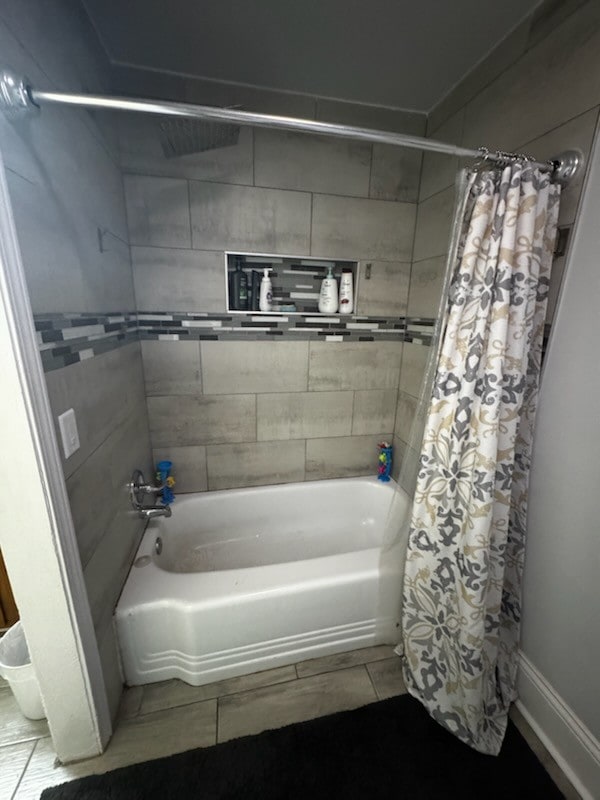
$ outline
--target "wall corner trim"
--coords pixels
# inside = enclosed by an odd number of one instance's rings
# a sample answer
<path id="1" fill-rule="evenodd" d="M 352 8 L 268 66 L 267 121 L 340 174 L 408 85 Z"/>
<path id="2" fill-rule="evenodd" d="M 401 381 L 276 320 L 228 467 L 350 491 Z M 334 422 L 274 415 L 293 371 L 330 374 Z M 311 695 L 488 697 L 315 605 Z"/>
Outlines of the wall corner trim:
<path id="1" fill-rule="evenodd" d="M 592 734 L 524 653 L 520 650 L 519 659 L 519 670 L 517 682 L 519 698 L 516 702 L 517 707 L 557 763 L 584 800 L 592 800 L 600 796 L 600 743 Z"/>

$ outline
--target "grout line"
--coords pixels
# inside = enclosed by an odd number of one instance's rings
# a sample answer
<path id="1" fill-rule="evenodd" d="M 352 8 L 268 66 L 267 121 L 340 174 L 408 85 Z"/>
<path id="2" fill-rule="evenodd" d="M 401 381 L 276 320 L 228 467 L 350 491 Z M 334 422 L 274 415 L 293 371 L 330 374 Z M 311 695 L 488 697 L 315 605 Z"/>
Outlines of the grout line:
<path id="1" fill-rule="evenodd" d="M 372 196 L 372 184 L 373 172 L 374 150 L 374 143 L 371 141 L 370 150 L 369 178 L 368 183 L 367 195 L 371 200 Z M 418 197 L 417 202 L 418 204 Z"/>
<path id="2" fill-rule="evenodd" d="M 188 211 L 189 233 L 189 249 L 193 251 L 193 228 L 192 224 L 191 203 L 191 192 L 190 181 L 186 180 Z"/>
<path id="3" fill-rule="evenodd" d="M 216 707 L 215 712 L 216 716 L 215 723 L 215 744 L 219 743 L 220 714 L 220 703 L 221 697 L 216 697 Z"/>
<path id="4" fill-rule="evenodd" d="M 447 258 L 448 253 L 444 252 L 436 255 L 431 255 L 424 258 L 421 258 L 412 262 L 411 267 L 413 267 L 418 264 L 422 264 L 424 261 L 428 261 L 439 258 Z M 412 315 L 406 314 L 405 317 L 413 317 L 419 315 Z M 431 319 L 435 319 L 435 316 L 432 316 Z M 412 270 L 411 268 L 411 274 Z M 411 277 L 412 278 L 412 273 Z"/>
<path id="5" fill-rule="evenodd" d="M 311 192 L 310 199 L 309 229 L 309 255 L 312 255 L 313 251 L 313 224 L 314 202 L 314 193 Z"/>
<path id="6" fill-rule="evenodd" d="M 252 149 L 252 186 L 256 188 L 256 156 L 255 152 L 256 140 L 256 128 L 252 127 L 251 129 Z"/>
<path id="7" fill-rule="evenodd" d="M 303 477 L 303 481 L 306 481 L 307 477 L 307 460 L 308 454 L 307 456 L 308 446 L 308 440 L 306 437 L 304 440 L 304 464 Z M 299 677 L 297 672 L 297 668 L 296 671 L 297 677 Z"/>
<path id="8" fill-rule="evenodd" d="M 368 669 L 368 664 L 364 664 L 365 669 L 370 682 L 374 692 L 376 699 L 379 700 L 381 699 L 378 692 L 370 672 Z"/>
<path id="9" fill-rule="evenodd" d="M 445 192 L 449 189 L 454 187 L 454 181 L 443 188 L 437 190 L 426 197 L 420 198 L 417 204 L 419 206 L 433 198 Z"/>
<path id="10" fill-rule="evenodd" d="M 11 796 L 11 800 L 14 800 L 16 797 L 26 772 L 31 762 L 34 753 L 40 740 L 40 739 L 35 741 L 25 765 L 18 780 L 13 793 Z"/>

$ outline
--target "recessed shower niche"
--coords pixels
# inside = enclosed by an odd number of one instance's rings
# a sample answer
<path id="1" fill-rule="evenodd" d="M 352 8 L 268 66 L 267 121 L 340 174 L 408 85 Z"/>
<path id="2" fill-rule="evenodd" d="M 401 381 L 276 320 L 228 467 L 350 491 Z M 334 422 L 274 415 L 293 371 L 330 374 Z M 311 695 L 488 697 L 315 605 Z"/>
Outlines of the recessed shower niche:
<path id="1" fill-rule="evenodd" d="M 354 314 L 357 308 L 359 263 L 357 261 L 308 257 L 232 252 L 225 252 L 225 259 L 227 310 L 231 311 L 259 313 L 286 313 L 319 314 L 319 296 L 322 282 L 331 270 L 339 289 L 342 272 L 350 270 L 352 277 Z M 259 301 L 260 285 L 266 268 L 268 270 L 272 285 L 272 311 L 260 312 Z M 234 276 L 239 267 L 246 277 L 247 296 L 246 305 L 236 302 L 236 293 L 233 289 Z"/>

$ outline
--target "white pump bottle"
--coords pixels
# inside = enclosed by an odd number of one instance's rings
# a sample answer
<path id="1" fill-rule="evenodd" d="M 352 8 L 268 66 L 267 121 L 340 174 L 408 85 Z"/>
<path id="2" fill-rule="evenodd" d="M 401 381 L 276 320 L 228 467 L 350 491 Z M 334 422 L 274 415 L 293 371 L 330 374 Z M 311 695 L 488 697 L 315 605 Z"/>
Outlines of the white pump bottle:
<path id="1" fill-rule="evenodd" d="M 318 309 L 320 313 L 325 313 L 332 314 L 337 312 L 338 308 L 338 298 L 337 281 L 335 278 L 331 267 L 329 266 L 327 276 L 322 281 L 318 305 Z"/>
<path id="2" fill-rule="evenodd" d="M 265 268 L 263 272 L 263 277 L 261 281 L 260 289 L 259 310 L 262 311 L 272 311 L 272 284 L 269 276 L 270 268 Z"/>

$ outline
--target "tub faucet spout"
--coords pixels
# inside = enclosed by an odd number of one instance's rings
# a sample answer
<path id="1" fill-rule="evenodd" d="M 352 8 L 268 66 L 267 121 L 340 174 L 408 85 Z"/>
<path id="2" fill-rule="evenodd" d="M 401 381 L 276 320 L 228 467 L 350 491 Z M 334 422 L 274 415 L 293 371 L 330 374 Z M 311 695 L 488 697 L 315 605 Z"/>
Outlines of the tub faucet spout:
<path id="1" fill-rule="evenodd" d="M 161 516 L 168 517 L 172 515 L 171 507 L 168 505 L 155 505 L 153 506 L 143 507 L 138 509 L 139 516 L 144 519 L 150 519 Z"/>

